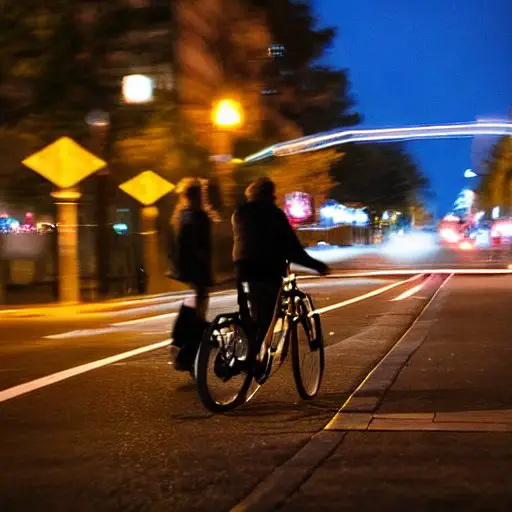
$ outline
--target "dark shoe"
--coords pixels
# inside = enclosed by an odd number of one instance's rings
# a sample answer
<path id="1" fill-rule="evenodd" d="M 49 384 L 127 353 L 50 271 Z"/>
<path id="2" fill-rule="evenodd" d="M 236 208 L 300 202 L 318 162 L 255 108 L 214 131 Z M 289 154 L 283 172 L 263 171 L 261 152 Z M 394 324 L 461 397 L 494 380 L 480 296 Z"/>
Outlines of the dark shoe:
<path id="1" fill-rule="evenodd" d="M 259 358 L 255 361 L 254 374 L 254 379 L 259 385 L 263 385 L 267 381 L 269 377 L 268 369 L 270 357 L 269 352 L 265 352 L 265 354 L 261 360 Z"/>

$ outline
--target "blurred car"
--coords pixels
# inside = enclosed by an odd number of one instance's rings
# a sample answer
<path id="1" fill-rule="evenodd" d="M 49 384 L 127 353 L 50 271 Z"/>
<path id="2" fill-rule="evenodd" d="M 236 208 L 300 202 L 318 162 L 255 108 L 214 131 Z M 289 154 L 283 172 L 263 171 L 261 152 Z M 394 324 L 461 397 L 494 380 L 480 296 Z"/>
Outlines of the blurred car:
<path id="1" fill-rule="evenodd" d="M 490 232 L 491 245 L 494 247 L 507 246 L 512 244 L 512 218 L 500 218 L 493 221 L 491 225 Z"/>
<path id="2" fill-rule="evenodd" d="M 414 227 L 407 230 L 403 229 L 390 234 L 387 239 L 384 250 L 388 254 L 397 256 L 414 257 L 420 254 L 428 253 L 436 250 L 438 246 L 438 236 L 435 229 L 428 227 Z"/>

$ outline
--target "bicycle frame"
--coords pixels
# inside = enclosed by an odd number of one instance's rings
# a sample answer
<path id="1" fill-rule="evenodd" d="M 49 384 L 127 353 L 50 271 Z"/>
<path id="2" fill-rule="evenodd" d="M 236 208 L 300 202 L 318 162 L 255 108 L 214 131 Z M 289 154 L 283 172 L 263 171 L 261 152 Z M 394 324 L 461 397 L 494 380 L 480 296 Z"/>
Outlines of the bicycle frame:
<path id="1" fill-rule="evenodd" d="M 298 289 L 295 274 L 289 274 L 283 281 L 282 286 L 277 299 L 272 321 L 268 329 L 262 344 L 267 347 L 266 352 L 268 356 L 266 367 L 260 380 L 263 382 L 270 376 L 275 358 L 280 356 L 279 364 L 281 365 L 286 359 L 290 342 L 290 334 L 293 324 L 298 321 L 298 309 L 297 305 L 298 301 L 303 300 L 306 295 Z M 283 322 L 283 328 L 276 332 L 276 327 L 279 320 Z"/>

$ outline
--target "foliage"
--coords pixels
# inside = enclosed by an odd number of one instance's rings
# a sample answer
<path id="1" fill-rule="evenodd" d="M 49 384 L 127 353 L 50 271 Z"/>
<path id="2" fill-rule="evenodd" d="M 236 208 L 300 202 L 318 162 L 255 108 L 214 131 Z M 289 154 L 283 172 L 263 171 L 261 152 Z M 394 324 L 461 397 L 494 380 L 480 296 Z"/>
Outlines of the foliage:
<path id="1" fill-rule="evenodd" d="M 279 202 L 282 204 L 284 196 L 289 193 L 297 191 L 309 193 L 318 201 L 323 202 L 332 188 L 334 184 L 329 172 L 332 165 L 343 156 L 333 151 L 320 151 L 288 156 L 275 159 L 270 166 L 269 175 L 276 185 Z"/>
<path id="2" fill-rule="evenodd" d="M 51 210 L 51 199 L 49 195 L 51 188 L 50 184 L 38 175 L 24 168 L 21 163 L 24 158 L 42 147 L 37 125 L 30 117 L 16 129 L 10 127 L 0 126 L 0 153 L 2 157 L 2 164 L 0 170 L 0 200 L 7 202 L 12 206 L 20 205 L 26 208 Z"/>
<path id="3" fill-rule="evenodd" d="M 112 153 L 112 163 L 120 171 L 116 174 L 126 177 L 132 176 L 143 170 L 153 170 L 173 183 L 177 183 L 183 178 L 189 176 L 197 176 L 208 177 L 211 171 L 208 161 L 208 156 L 196 143 L 190 135 L 190 131 L 184 128 L 183 121 L 178 115 L 176 109 L 165 104 L 159 104 L 154 107 L 146 122 L 137 127 L 128 114 L 118 115 L 116 139 L 113 144 Z"/>
<path id="4" fill-rule="evenodd" d="M 245 121 L 237 135 L 244 137 L 258 136 L 260 116 L 260 78 L 266 50 L 270 41 L 266 25 L 262 17 L 248 11 L 239 0 L 218 0 L 190 2 L 186 0 L 178 0 L 175 5 L 176 28 L 175 63 L 177 74 L 177 89 L 180 105 L 186 118 L 190 121 L 199 140 L 206 147 L 213 150 L 211 112 L 214 102 L 221 97 L 232 96 L 243 105 Z"/>
<path id="5" fill-rule="evenodd" d="M 253 180 L 261 176 L 268 176 L 275 182 L 278 203 L 282 206 L 284 202 L 284 196 L 289 193 L 298 191 L 311 194 L 317 205 L 324 201 L 335 184 L 329 173 L 332 165 L 344 156 L 334 151 L 320 151 L 314 152 L 275 158 L 275 159 L 255 164 L 242 165 L 237 171 L 236 176 L 241 200 L 242 198 L 242 190 Z"/>
<path id="6" fill-rule="evenodd" d="M 337 184 L 330 196 L 342 203 L 357 202 L 368 206 L 375 211 L 380 212 L 389 209 L 399 209 L 420 205 L 428 182 L 408 153 L 404 149 L 402 145 L 396 144 L 354 144 L 344 146 L 345 157 L 334 164 L 331 173 Z"/>
<path id="7" fill-rule="evenodd" d="M 273 43 L 283 46 L 283 55 L 268 58 L 264 71 L 263 80 L 264 88 L 269 94 L 266 101 L 267 133 L 271 138 L 279 138 L 279 130 L 284 125 L 291 136 L 314 133 L 342 126 L 349 126 L 359 123 L 359 115 L 351 110 L 355 104 L 348 93 L 349 83 L 346 71 L 333 69 L 318 63 L 332 43 L 336 34 L 332 27 L 319 28 L 310 1 L 274 0 L 246 0 L 255 9 L 259 9 L 265 12 Z"/>
<path id="8" fill-rule="evenodd" d="M 486 164 L 485 176 L 482 181 L 479 189 L 480 195 L 480 199 L 484 208 L 489 209 L 499 205 L 502 211 L 512 212 L 512 137 L 502 137 L 492 149 L 490 158 Z"/>
<path id="9" fill-rule="evenodd" d="M 4 0 L 0 14 L 0 143 L 3 156 L 2 173 L 10 179 L 5 194 L 13 201 L 23 186 L 27 195 L 40 195 L 29 171 L 23 168 L 22 176 L 16 175 L 21 159 L 65 134 L 109 160 L 119 181 L 149 167 L 175 181 L 194 172 L 208 173 L 207 156 L 197 150 L 183 123 L 178 120 L 168 93 L 158 91 L 157 101 L 149 107 L 125 106 L 119 101 L 123 73 L 149 62 L 170 65 L 170 33 L 163 42 L 150 31 L 166 21 L 159 13 L 143 8 L 134 11 L 121 2 L 73 2 L 69 0 Z M 107 141 L 100 144 L 85 122 L 86 113 L 96 108 L 109 112 L 112 123 Z M 143 34 L 151 33 L 151 37 L 135 37 L 137 29 Z"/>

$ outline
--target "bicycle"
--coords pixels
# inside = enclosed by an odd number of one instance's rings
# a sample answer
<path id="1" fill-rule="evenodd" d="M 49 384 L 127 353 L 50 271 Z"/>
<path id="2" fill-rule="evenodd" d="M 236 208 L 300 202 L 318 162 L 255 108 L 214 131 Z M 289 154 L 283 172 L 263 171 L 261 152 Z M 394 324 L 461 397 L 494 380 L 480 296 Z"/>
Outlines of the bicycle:
<path id="1" fill-rule="evenodd" d="M 299 396 L 306 401 L 312 399 L 318 394 L 323 376 L 325 360 L 324 346 L 320 318 L 315 312 L 312 297 L 298 289 L 295 274 L 284 278 L 277 300 L 273 319 L 262 344 L 259 359 L 252 348 L 258 344 L 252 343 L 247 333 L 251 331 L 238 312 L 218 315 L 205 331 L 195 360 L 194 371 L 198 394 L 205 407 L 212 412 L 227 412 L 249 401 L 271 375 L 275 363 L 280 367 L 286 359 L 291 345 L 292 365 L 295 384 Z M 222 390 L 217 394 L 217 380 Z M 230 387 L 226 392 L 223 386 Z"/>

